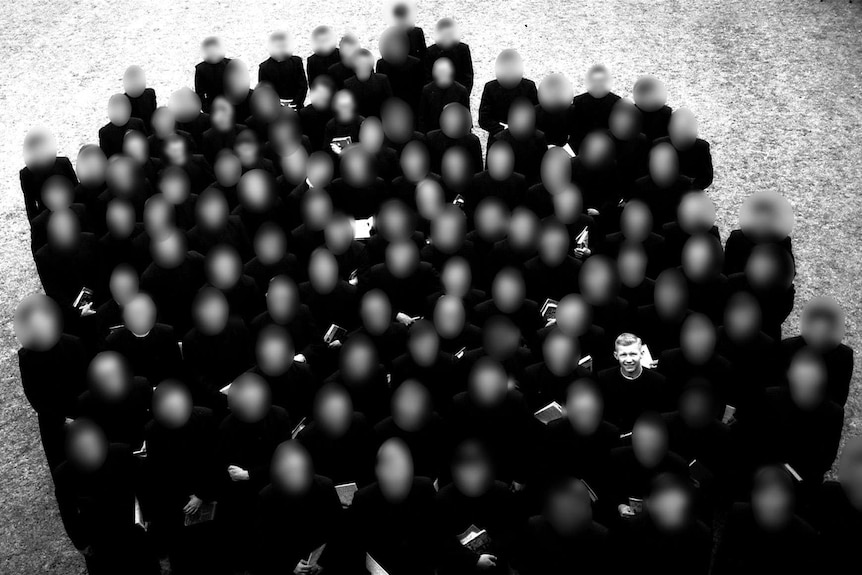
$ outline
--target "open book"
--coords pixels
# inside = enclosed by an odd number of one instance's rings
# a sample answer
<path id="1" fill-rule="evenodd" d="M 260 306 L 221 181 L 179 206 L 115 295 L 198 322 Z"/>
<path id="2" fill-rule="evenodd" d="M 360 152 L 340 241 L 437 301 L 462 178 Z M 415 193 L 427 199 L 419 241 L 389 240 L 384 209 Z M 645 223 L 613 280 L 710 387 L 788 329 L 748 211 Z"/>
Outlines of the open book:
<path id="1" fill-rule="evenodd" d="M 309 555 L 307 562 L 310 565 L 317 565 L 326 547 L 326 542 L 312 551 Z"/>
<path id="2" fill-rule="evenodd" d="M 365 567 L 369 575 L 389 575 L 387 571 L 375 560 L 373 558 L 370 554 L 366 553 L 365 562 Z"/>
<path id="3" fill-rule="evenodd" d="M 730 425 L 734 418 L 736 411 L 736 407 L 729 404 L 726 404 L 721 420 L 723 424 Z"/>
<path id="4" fill-rule="evenodd" d="M 642 347 L 642 354 L 640 362 L 642 367 L 647 368 L 651 370 L 654 359 L 647 345 L 644 344 Z"/>
<path id="5" fill-rule="evenodd" d="M 141 507 L 139 501 L 137 497 L 135 497 L 134 502 L 134 522 L 135 526 L 140 526 L 145 532 L 148 527 L 147 523 L 144 519 Z"/>
<path id="6" fill-rule="evenodd" d="M 588 247 L 589 239 L 589 227 L 585 226 L 583 230 L 575 237 L 576 248 L 584 248 Z"/>
<path id="7" fill-rule="evenodd" d="M 332 343 L 334 341 L 342 339 L 347 333 L 346 329 L 341 327 L 336 324 L 331 324 L 325 333 L 323 337 L 323 341 L 328 344 Z"/>
<path id="8" fill-rule="evenodd" d="M 355 494 L 358 490 L 357 484 L 355 483 L 348 483 L 336 485 L 335 488 L 340 501 L 343 507 L 347 508 L 352 504 Z"/>
<path id="9" fill-rule="evenodd" d="M 188 527 L 191 526 L 209 522 L 214 520 L 217 506 L 217 501 L 211 502 L 204 502 L 195 513 L 185 515 L 184 522 L 184 526 Z"/>
<path id="10" fill-rule="evenodd" d="M 643 498 L 630 497 L 628 498 L 629 506 L 636 515 L 643 512 Z"/>
<path id="11" fill-rule="evenodd" d="M 472 524 L 465 531 L 458 536 L 461 545 L 469 549 L 477 554 L 487 553 L 491 545 L 491 539 L 485 529 L 480 529 Z"/>
<path id="12" fill-rule="evenodd" d="M 593 360 L 591 355 L 586 355 L 579 360 L 578 365 L 584 369 L 588 371 L 592 371 L 593 365 Z"/>
<path id="13" fill-rule="evenodd" d="M 556 315 L 556 311 L 558 306 L 558 301 L 549 298 L 544 301 L 540 310 L 541 316 L 547 321 L 555 319 Z"/>
<path id="14" fill-rule="evenodd" d="M 293 429 L 291 433 L 291 439 L 295 439 L 299 434 L 306 426 L 307 422 L 307 418 L 303 417 Z"/>
<path id="15" fill-rule="evenodd" d="M 374 217 L 373 216 L 363 219 L 351 220 L 354 233 L 354 239 L 359 240 L 368 240 L 371 236 L 371 232 L 375 223 Z"/>
<path id="16" fill-rule="evenodd" d="M 338 147 L 342 151 L 348 146 L 353 143 L 352 137 L 348 135 L 349 136 L 336 137 L 332 139 L 331 144 Z"/>
<path id="17" fill-rule="evenodd" d="M 555 401 L 553 401 L 533 414 L 541 422 L 547 425 L 549 423 L 555 420 L 562 418 L 564 414 L 564 411 L 561 405 Z"/>
<path id="18" fill-rule="evenodd" d="M 595 492 L 591 487 L 585 480 L 581 479 L 581 481 L 588 491 L 590 499 L 593 504 L 597 502 L 598 498 Z"/>
<path id="19" fill-rule="evenodd" d="M 229 393 L 230 388 L 232 384 L 233 383 L 230 383 L 220 389 L 219 391 L 221 394 L 228 395 Z"/>
<path id="20" fill-rule="evenodd" d="M 797 482 L 801 482 L 804 480 L 803 479 L 799 473 L 788 463 L 784 463 L 784 467 Z"/>

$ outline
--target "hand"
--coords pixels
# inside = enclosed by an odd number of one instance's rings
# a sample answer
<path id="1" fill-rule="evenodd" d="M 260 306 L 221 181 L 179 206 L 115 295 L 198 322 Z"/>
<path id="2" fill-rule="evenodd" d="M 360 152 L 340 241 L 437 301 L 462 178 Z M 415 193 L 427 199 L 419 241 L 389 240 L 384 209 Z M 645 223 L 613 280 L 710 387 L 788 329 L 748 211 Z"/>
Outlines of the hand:
<path id="1" fill-rule="evenodd" d="M 658 367 L 659 361 L 658 359 L 654 359 L 653 361 L 649 362 L 649 366 L 647 366 L 651 369 L 654 369 Z"/>
<path id="2" fill-rule="evenodd" d="M 301 559 L 297 564 L 293 571 L 294 574 L 299 575 L 310 575 L 312 572 L 312 566 L 305 559 Z"/>
<path id="3" fill-rule="evenodd" d="M 504 129 L 508 129 L 509 126 L 508 123 L 500 122 L 497 123 Z"/>
<path id="4" fill-rule="evenodd" d="M 522 491 L 525 487 L 525 484 L 517 482 L 518 481 L 512 481 L 511 485 L 510 486 L 510 490 L 515 493 Z"/>
<path id="5" fill-rule="evenodd" d="M 228 468 L 228 472 L 231 480 L 235 482 L 240 481 L 245 481 L 249 480 L 249 475 L 248 471 L 239 467 L 231 464 Z"/>
<path id="6" fill-rule="evenodd" d="M 343 151 L 341 147 L 331 142 L 330 147 L 333 152 L 334 153 L 339 156 L 341 155 Z"/>
<path id="7" fill-rule="evenodd" d="M 635 513 L 633 509 L 628 505 L 626 504 L 619 504 L 618 507 L 618 511 L 621 517 L 634 517 Z"/>
<path id="8" fill-rule="evenodd" d="M 574 255 L 580 259 L 585 259 L 591 255 L 591 249 L 587 247 L 576 247 L 574 250 Z"/>
<path id="9" fill-rule="evenodd" d="M 64 421 L 64 425 L 68 425 L 67 426 L 71 424 L 75 421 L 73 418 L 66 417 Z"/>
<path id="10" fill-rule="evenodd" d="M 398 312 L 395 319 L 400 323 L 406 326 L 410 326 L 414 322 L 413 318 L 402 312 Z"/>
<path id="11" fill-rule="evenodd" d="M 184 513 L 187 515 L 192 515 L 198 511 L 203 502 L 200 498 L 193 494 L 190 497 L 188 502 L 183 509 Z"/>
<path id="12" fill-rule="evenodd" d="M 305 355 L 300 353 L 301 354 L 296 354 L 294 357 L 294 362 L 302 363 L 306 363 L 307 361 L 306 357 Z"/>
<path id="13" fill-rule="evenodd" d="M 597 209 L 593 208 L 588 208 L 587 210 L 587 214 L 591 216 L 595 217 L 600 215 L 600 213 Z"/>
<path id="14" fill-rule="evenodd" d="M 340 348 L 342 344 L 340 340 L 334 340 L 328 344 L 328 348 L 333 349 Z"/>
<path id="15" fill-rule="evenodd" d="M 97 313 L 93 308 L 93 304 L 94 303 L 90 302 L 80 308 L 80 317 L 86 317 L 94 315 Z"/>
<path id="16" fill-rule="evenodd" d="M 497 557 L 493 555 L 489 554 L 481 554 L 476 564 L 477 568 L 481 570 L 488 570 L 496 566 Z"/>

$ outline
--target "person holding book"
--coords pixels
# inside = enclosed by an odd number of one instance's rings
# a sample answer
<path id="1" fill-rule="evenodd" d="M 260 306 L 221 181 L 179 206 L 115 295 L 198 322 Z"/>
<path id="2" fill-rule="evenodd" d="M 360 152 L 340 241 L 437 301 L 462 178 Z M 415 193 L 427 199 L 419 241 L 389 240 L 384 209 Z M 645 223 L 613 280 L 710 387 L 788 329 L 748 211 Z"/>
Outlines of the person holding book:
<path id="1" fill-rule="evenodd" d="M 349 90 L 354 96 L 359 114 L 366 117 L 371 116 L 380 117 L 383 102 L 393 96 L 393 91 L 388 77 L 384 74 L 374 72 L 374 63 L 373 56 L 369 50 L 360 47 L 352 57 L 352 66 L 355 76 L 344 80 L 344 89 Z"/>
<path id="2" fill-rule="evenodd" d="M 316 78 L 321 75 L 328 75 L 328 68 L 341 61 L 338 47 L 336 45 L 336 39 L 334 31 L 330 26 L 325 25 L 321 25 L 314 28 L 311 33 L 311 43 L 313 53 L 307 57 L 306 66 L 309 85 L 313 85 Z"/>
<path id="3" fill-rule="evenodd" d="M 203 40 L 201 46 L 203 61 L 196 65 L 194 78 L 195 92 L 200 99 L 202 111 L 208 113 L 215 98 L 224 93 L 224 81 L 225 71 L 230 59 L 226 58 L 221 41 L 218 37 L 210 36 Z"/>
<path id="4" fill-rule="evenodd" d="M 434 61 L 431 73 L 431 81 L 422 88 L 420 102 L 418 108 L 418 130 L 424 134 L 440 128 L 440 117 L 446 105 L 455 102 L 459 103 L 469 110 L 469 93 L 466 87 L 455 80 L 456 72 L 454 64 L 449 58 L 439 57 Z"/>
<path id="5" fill-rule="evenodd" d="M 496 79 L 489 81 L 484 87 L 479 110 L 479 125 L 492 136 L 508 127 L 509 108 L 514 101 L 520 97 L 526 98 L 533 107 L 538 104 L 538 92 L 535 82 L 524 77 L 524 63 L 519 53 L 513 49 L 504 49 L 497 57 L 495 64 L 495 73 Z"/>

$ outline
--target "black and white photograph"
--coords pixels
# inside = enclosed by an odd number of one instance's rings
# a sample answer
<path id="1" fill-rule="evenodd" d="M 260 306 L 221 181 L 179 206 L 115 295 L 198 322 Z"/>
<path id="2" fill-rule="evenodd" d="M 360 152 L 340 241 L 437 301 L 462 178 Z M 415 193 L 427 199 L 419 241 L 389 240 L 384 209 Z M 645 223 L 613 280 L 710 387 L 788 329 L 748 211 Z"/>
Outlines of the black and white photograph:
<path id="1" fill-rule="evenodd" d="M 862 574 L 862 373 L 854 357 L 862 344 L 862 2 L 849 0 L 188 0 L 13 0 L 0 5 L 0 179 L 0 382 L 0 573 L 11 575 L 650 575 Z"/>

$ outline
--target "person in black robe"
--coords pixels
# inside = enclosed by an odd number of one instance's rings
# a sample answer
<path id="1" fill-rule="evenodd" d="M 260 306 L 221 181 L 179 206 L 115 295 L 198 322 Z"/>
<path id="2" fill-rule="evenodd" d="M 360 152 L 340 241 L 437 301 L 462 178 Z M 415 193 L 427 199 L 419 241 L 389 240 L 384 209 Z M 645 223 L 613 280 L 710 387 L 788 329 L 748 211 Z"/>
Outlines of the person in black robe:
<path id="1" fill-rule="evenodd" d="M 309 266 L 309 280 L 299 285 L 300 301 L 310 308 L 314 320 L 320 332 L 325 334 L 334 325 L 350 332 L 358 326 L 358 298 L 356 288 L 346 281 L 339 279 L 337 263 L 331 253 L 324 250 L 317 250 L 311 256 Z M 342 337 L 331 341 L 339 341 Z M 329 341 L 330 346 L 335 345 Z"/>
<path id="2" fill-rule="evenodd" d="M 819 532 L 821 537 L 823 562 L 817 565 L 818 571 L 829 573 L 851 573 L 855 568 L 857 560 L 855 550 L 856 542 L 862 534 L 862 439 L 858 436 L 848 440 L 843 449 L 839 464 L 837 481 L 829 480 L 819 486 L 817 495 L 810 510 L 805 515 Z"/>
<path id="3" fill-rule="evenodd" d="M 656 139 L 653 144 L 671 143 L 677 151 L 680 165 L 680 173 L 693 179 L 693 188 L 701 190 L 705 190 L 713 183 L 713 168 L 712 157 L 709 142 L 698 137 L 697 128 L 697 121 L 692 112 L 687 109 L 683 108 L 673 112 L 668 128 L 669 136 Z"/>
<path id="4" fill-rule="evenodd" d="M 719 240 L 710 234 L 701 234 L 688 239 L 682 253 L 682 264 L 679 268 L 682 272 L 687 285 L 688 301 L 688 306 L 691 310 L 705 315 L 712 323 L 717 325 L 721 323 L 728 296 L 729 284 L 727 277 L 720 272 L 723 253 Z"/>
<path id="5" fill-rule="evenodd" d="M 426 79 L 431 80 L 436 61 L 441 58 L 448 58 L 454 67 L 455 81 L 465 87 L 468 97 L 472 91 L 474 74 L 471 52 L 469 46 L 461 41 L 460 34 L 454 19 L 446 17 L 439 20 L 435 27 L 435 43 L 428 47 L 425 60 L 426 72 Z"/>
<path id="6" fill-rule="evenodd" d="M 159 564 L 148 552 L 145 529 L 137 522 L 139 503 L 144 514 L 145 497 L 139 460 L 134 457 L 128 447 L 121 444 L 109 444 L 100 429 L 93 423 L 83 419 L 72 424 L 69 431 L 67 460 L 58 467 L 54 476 L 55 493 L 64 527 L 72 543 L 85 559 L 88 572 L 95 575 L 120 573 L 151 574 L 159 573 Z"/>
<path id="7" fill-rule="evenodd" d="M 538 92 L 535 82 L 523 77 L 523 62 L 520 56 L 515 50 L 505 49 L 497 57 L 495 67 L 496 79 L 490 81 L 484 86 L 479 111 L 479 126 L 488 132 L 491 137 L 507 127 L 510 106 L 517 98 L 525 98 L 534 106 L 538 104 Z"/>
<path id="8" fill-rule="evenodd" d="M 737 293 L 744 293 L 754 296 L 761 310 L 763 330 L 766 334 L 775 339 L 781 339 L 781 326 L 792 311 L 796 291 L 793 282 L 796 275 L 796 266 L 793 257 L 777 244 L 758 244 L 754 249 L 746 264 L 745 272 L 733 274 L 727 278 L 728 298 Z"/>
<path id="9" fill-rule="evenodd" d="M 425 82 L 425 71 L 424 64 L 419 58 L 409 55 L 409 39 L 407 33 L 400 27 L 391 27 L 382 34 L 379 43 L 380 52 L 382 57 L 377 61 L 376 67 L 377 73 L 386 75 L 389 81 L 393 96 L 401 99 L 407 103 L 413 111 L 414 118 L 418 117 L 420 100 Z"/>
<path id="10" fill-rule="evenodd" d="M 643 76 L 636 81 L 632 91 L 633 98 L 636 106 L 642 113 L 642 131 L 646 136 L 649 142 L 653 142 L 657 139 L 668 136 L 668 130 L 672 114 L 672 109 L 666 105 L 667 93 L 664 84 L 659 80 L 651 76 Z"/>
<path id="11" fill-rule="evenodd" d="M 155 90 L 146 86 L 146 79 L 144 71 L 141 67 L 134 65 L 126 69 L 123 76 L 123 82 L 124 94 L 128 99 L 131 105 L 131 116 L 140 119 L 144 123 L 145 129 L 145 134 L 149 134 L 152 129 L 151 124 L 152 116 L 157 107 L 157 98 Z"/>
<path id="12" fill-rule="evenodd" d="M 407 341 L 407 351 L 392 362 L 391 384 L 394 389 L 406 380 L 415 380 L 427 387 L 431 393 L 436 411 L 444 413 L 449 410 L 452 397 L 461 390 L 453 385 L 455 372 L 454 360 L 451 355 L 440 350 L 440 338 L 430 321 L 423 319 L 411 324 Z"/>
<path id="13" fill-rule="evenodd" d="M 428 297 L 430 310 L 426 317 L 431 316 L 440 339 L 440 349 L 453 356 L 462 356 L 467 351 L 477 349 L 482 346 L 482 330 L 468 321 L 467 316 L 467 305 L 464 299 L 456 295 L 440 292 L 435 296 Z M 446 270 L 454 266 L 451 262 L 458 260 L 450 260 L 443 272 L 443 277 L 446 278 Z"/>
<path id="14" fill-rule="evenodd" d="M 537 412 L 552 403 L 565 404 L 568 394 L 568 388 L 573 381 L 591 376 L 590 372 L 579 365 L 581 355 L 577 340 L 566 335 L 562 330 L 552 329 L 542 342 L 541 355 L 543 361 L 529 366 L 524 373 L 524 380 L 518 383 L 532 412 Z"/>
<path id="15" fill-rule="evenodd" d="M 359 141 L 360 127 L 365 118 L 357 113 L 357 104 L 353 93 L 347 90 L 341 90 L 333 96 L 332 102 L 333 116 L 326 124 L 323 134 L 323 149 L 333 155 L 333 160 L 337 160 L 344 153 L 344 149 L 334 140 L 338 138 L 349 138 L 348 145 Z"/>
<path id="16" fill-rule="evenodd" d="M 218 96 L 213 102 L 211 116 L 211 127 L 202 133 L 202 154 L 209 164 L 215 166 L 216 159 L 221 151 L 225 149 L 232 149 L 239 133 L 246 129 L 245 125 L 237 123 L 234 117 L 234 108 L 224 96 Z"/>
<path id="17" fill-rule="evenodd" d="M 348 339 L 359 333 L 371 340 L 375 347 L 379 360 L 391 374 L 393 360 L 405 353 L 407 346 L 408 326 L 394 319 L 391 304 L 387 295 L 381 289 L 373 289 L 363 294 L 360 304 L 361 327 L 348 334 Z"/>
<path id="18" fill-rule="evenodd" d="M 278 95 L 279 99 L 289 101 L 295 109 L 303 108 L 308 89 L 308 83 L 301 57 L 291 53 L 289 45 L 290 38 L 286 31 L 277 31 L 270 34 L 270 57 L 259 65 L 259 82 L 268 83 L 274 88 Z"/>
<path id="19" fill-rule="evenodd" d="M 338 552 L 338 538 L 343 533 L 344 512 L 332 480 L 316 473 L 309 452 L 296 441 L 286 441 L 278 446 L 273 456 L 271 467 L 271 482 L 260 491 L 257 497 L 254 529 L 255 537 L 252 573 L 268 574 L 277 573 L 315 573 L 324 568 L 336 569 L 344 562 Z"/>
<path id="20" fill-rule="evenodd" d="M 544 303 L 548 299 L 559 301 L 566 295 L 578 292 L 578 278 L 581 266 L 581 262 L 570 254 L 570 240 L 567 228 L 556 219 L 550 218 L 544 221 L 538 245 L 538 254 L 524 263 L 527 297 L 531 300 Z"/>
<path id="21" fill-rule="evenodd" d="M 345 339 L 343 346 L 339 348 L 338 369 L 327 378 L 324 383 L 338 383 L 350 394 L 354 409 L 362 414 L 371 426 L 389 415 L 390 398 L 389 377 L 379 359 L 373 343 L 368 337 L 362 334 L 357 334 Z"/>
<path id="22" fill-rule="evenodd" d="M 147 130 L 142 120 L 131 116 L 131 103 L 124 93 L 111 95 L 108 106 L 109 123 L 99 129 L 99 144 L 108 159 L 116 154 L 122 153 L 124 135 L 130 130 L 135 130 L 145 134 Z"/>
<path id="23" fill-rule="evenodd" d="M 234 247 L 244 261 L 249 261 L 254 253 L 243 223 L 239 216 L 230 214 L 229 205 L 222 192 L 216 188 L 206 188 L 198 198 L 194 207 L 196 224 L 188 231 L 187 235 L 190 249 L 205 256 L 216 246 L 224 244 Z"/>
<path id="24" fill-rule="evenodd" d="M 248 329 L 238 316 L 229 317 L 229 305 L 224 295 L 214 288 L 208 287 L 201 290 L 194 299 L 194 327 L 185 334 L 182 340 L 182 351 L 184 372 L 197 404 L 209 407 L 217 414 L 223 415 L 226 407 L 223 394 L 219 393 L 221 389 L 230 383 L 239 375 L 252 366 L 252 342 Z"/>
<path id="25" fill-rule="evenodd" d="M 361 48 L 358 38 L 354 35 L 350 33 L 346 33 L 342 37 L 339 43 L 339 61 L 329 66 L 326 73 L 333 81 L 337 90 L 342 90 L 345 86 L 345 81 L 355 76 L 355 72 L 353 68 L 353 58 L 357 51 Z"/>
<path id="26" fill-rule="evenodd" d="M 156 308 L 151 298 L 146 293 L 140 293 L 124 306 L 123 313 L 124 327 L 111 332 L 106 341 L 107 349 L 121 353 L 128 361 L 131 372 L 136 376 L 144 377 L 152 384 L 158 385 L 164 379 L 182 377 L 181 355 L 174 329 L 169 325 L 156 322 Z"/>
<path id="27" fill-rule="evenodd" d="M 68 210 L 75 214 L 78 221 L 78 227 L 83 232 L 96 232 L 89 224 L 87 213 L 87 207 L 83 204 L 74 202 L 75 198 L 75 192 L 72 182 L 62 176 L 51 176 L 43 186 L 41 197 L 46 210 L 42 212 L 32 220 L 30 232 L 31 240 L 31 248 L 34 254 L 42 247 L 47 244 L 48 236 L 47 226 L 53 212 Z"/>
<path id="28" fill-rule="evenodd" d="M 116 352 L 107 351 L 96 355 L 91 362 L 88 370 L 89 388 L 79 396 L 75 417 L 83 417 L 96 423 L 104 432 L 109 443 L 123 443 L 135 449 L 142 447 L 144 437 L 144 428 L 151 417 L 150 411 L 152 402 L 153 387 L 145 378 L 133 375 L 123 356 Z"/>
<path id="29" fill-rule="evenodd" d="M 299 432 L 297 439 L 309 452 L 314 463 L 315 470 L 329 478 L 337 485 L 348 483 L 356 483 L 360 488 L 373 482 L 373 453 L 375 448 L 373 432 L 366 419 L 361 413 L 353 411 L 353 405 L 350 395 L 344 387 L 336 383 L 330 383 L 323 386 L 316 396 L 313 420 Z"/>
<path id="30" fill-rule="evenodd" d="M 331 27 L 324 25 L 313 28 L 311 35 L 311 41 L 313 53 L 308 56 L 306 60 L 306 66 L 308 81 L 309 85 L 313 87 L 315 79 L 319 76 L 324 75 L 328 75 L 328 68 L 341 61 L 339 50 L 336 46 L 335 35 Z"/>
<path id="31" fill-rule="evenodd" d="M 800 335 L 789 337 L 780 342 L 783 365 L 788 365 L 790 360 L 802 347 L 819 354 L 826 366 L 828 376 L 827 395 L 833 401 L 843 406 L 848 398 L 850 382 L 854 363 L 854 351 L 845 344 L 841 343 L 845 333 L 844 313 L 834 299 L 827 297 L 818 297 L 808 302 L 803 310 Z"/>
<path id="32" fill-rule="evenodd" d="M 244 570 L 249 568 L 253 561 L 255 533 L 253 529 L 258 494 L 270 480 L 270 472 L 273 455 L 280 444 L 291 437 L 291 427 L 287 412 L 280 407 L 271 405 L 268 386 L 259 375 L 246 373 L 237 378 L 230 386 L 228 400 L 231 413 L 221 422 L 218 432 L 217 458 L 220 471 L 219 476 L 218 512 L 215 520 L 221 531 L 224 566 L 234 570 Z"/>
<path id="33" fill-rule="evenodd" d="M 123 308 L 139 293 L 139 280 L 137 272 L 131 264 L 121 263 L 113 268 L 109 281 L 110 299 L 96 309 L 95 322 L 95 348 L 101 350 L 105 349 L 107 337 L 114 331 L 123 327 Z"/>
<path id="34" fill-rule="evenodd" d="M 374 116 L 380 117 L 383 102 L 394 95 L 388 78 L 385 74 L 375 73 L 373 68 L 374 62 L 371 52 L 365 49 L 358 49 L 352 59 L 352 65 L 355 75 L 344 82 L 344 88 L 352 93 L 357 105 L 357 110 L 360 115 L 365 117 Z"/>
<path id="35" fill-rule="evenodd" d="M 750 503 L 735 503 L 729 514 L 716 549 L 712 571 L 719 574 L 740 573 L 820 573 L 823 566 L 817 532 L 795 513 L 795 501 L 793 479 L 783 467 L 763 467 L 755 474 Z"/>
<path id="36" fill-rule="evenodd" d="M 439 288 L 439 277 L 430 264 L 419 260 L 419 252 L 414 243 L 408 240 L 401 240 L 390 244 L 386 249 L 386 263 L 373 265 L 368 271 L 365 278 L 359 279 L 363 290 L 380 289 L 388 295 L 397 318 L 406 321 L 422 314 L 426 297 Z"/>
<path id="37" fill-rule="evenodd" d="M 459 155 L 464 155 L 463 168 L 464 173 L 470 176 L 480 171 L 483 165 L 482 160 L 481 144 L 477 136 L 471 132 L 472 121 L 469 110 L 463 105 L 453 102 L 444 106 L 440 116 L 440 129 L 427 132 L 427 144 L 431 158 L 431 171 L 439 174 L 448 175 L 443 173 L 444 158 L 449 156 L 448 151 L 453 148 L 459 148 L 463 151 Z"/>
<path id="38" fill-rule="evenodd" d="M 375 474 L 377 481 L 361 489 L 355 494 L 353 502 L 348 511 L 347 547 L 352 555 L 346 560 L 346 564 L 358 570 L 362 567 L 365 553 L 370 556 L 390 574 L 434 574 L 436 554 L 436 535 L 433 524 L 429 519 L 434 514 L 436 493 L 431 479 L 414 475 L 413 457 L 406 443 L 399 438 L 385 440 L 377 452 Z M 397 532 L 397 536 L 393 538 L 393 530 Z"/>
<path id="39" fill-rule="evenodd" d="M 515 156 L 514 171 L 525 176 L 527 187 L 540 181 L 540 171 L 542 159 L 548 148 L 548 142 L 543 132 L 536 129 L 536 118 L 535 105 L 524 98 L 517 98 L 510 105 L 506 128 L 495 134 L 488 144 L 489 152 L 491 147 L 501 142 L 507 142 L 513 149 Z"/>
<path id="40" fill-rule="evenodd" d="M 56 142 L 53 136 L 45 130 L 36 128 L 30 131 L 25 138 L 24 149 L 25 166 L 19 170 L 19 177 L 28 221 L 32 221 L 39 213 L 45 209 L 41 202 L 41 192 L 44 182 L 53 175 L 62 175 L 71 181 L 74 185 L 78 185 L 78 178 L 69 158 L 62 156 L 57 156 Z"/>
<path id="41" fill-rule="evenodd" d="M 440 116 L 444 107 L 448 104 L 455 102 L 460 104 L 469 110 L 469 92 L 465 86 L 455 80 L 456 73 L 453 62 L 449 59 L 444 57 L 440 57 L 435 60 L 431 74 L 432 81 L 426 84 L 422 89 L 418 112 L 418 122 L 417 127 L 420 132 L 427 133 L 440 128 Z"/>
<path id="42" fill-rule="evenodd" d="M 173 166 L 180 168 L 188 175 L 191 193 L 198 194 L 204 190 L 215 178 L 210 165 L 202 155 L 190 153 L 188 140 L 177 133 L 166 138 L 164 143 L 162 160 L 166 167 Z"/>
<path id="43" fill-rule="evenodd" d="M 150 248 L 153 255 L 153 261 L 141 275 L 141 290 L 150 294 L 158 309 L 160 320 L 174 327 L 178 334 L 185 333 L 192 325 L 192 302 L 198 290 L 204 283 L 204 256 L 195 251 L 186 251 L 186 239 L 180 232 L 174 231 L 163 237 L 152 239 Z"/>
<path id="44" fill-rule="evenodd" d="M 435 501 L 434 527 L 439 541 L 437 566 L 440 573 L 506 573 L 508 564 L 514 554 L 513 544 L 519 531 L 519 523 L 515 508 L 515 495 L 506 483 L 494 479 L 493 459 L 479 441 L 465 440 L 456 448 L 452 461 L 452 482 L 439 490 Z M 485 536 L 469 546 L 463 543 L 472 531 L 485 530 Z"/>
<path id="45" fill-rule="evenodd" d="M 465 198 L 465 207 L 469 217 L 477 205 L 486 197 L 497 197 L 503 200 L 511 210 L 524 203 L 528 182 L 524 174 L 515 171 L 516 153 L 512 144 L 506 141 L 498 141 L 488 149 L 487 169 L 475 174 L 468 194 Z"/>
<path id="46" fill-rule="evenodd" d="M 311 81 L 310 98 L 309 105 L 302 108 L 299 112 L 299 116 L 303 134 L 308 137 L 313 151 L 329 151 L 328 143 L 325 139 L 325 134 L 328 123 L 333 119 L 334 115 L 332 104 L 335 87 L 329 75 L 323 75 L 316 79 Z"/>
<path id="47" fill-rule="evenodd" d="M 653 215 L 653 225 L 655 230 L 660 229 L 665 224 L 676 220 L 678 207 L 683 196 L 693 188 L 693 180 L 680 173 L 677 152 L 670 143 L 656 144 L 650 151 L 649 158 L 649 174 L 637 179 L 634 183 L 630 199 L 636 198 L 646 203 Z"/>
<path id="48" fill-rule="evenodd" d="M 659 356 L 666 350 L 680 347 L 680 333 L 683 322 L 692 312 L 688 308 L 688 289 L 684 278 L 677 268 L 664 270 L 657 278 L 654 293 L 654 304 L 641 306 L 637 309 L 632 322 L 634 330 L 650 348 L 654 357 Z"/>
<path id="49" fill-rule="evenodd" d="M 203 112 L 208 113 L 215 98 L 224 93 L 224 80 L 225 70 L 230 59 L 226 58 L 219 38 L 211 36 L 204 39 L 201 45 L 204 60 L 195 66 L 194 90 L 200 99 Z"/>
<path id="50" fill-rule="evenodd" d="M 611 535 L 612 547 L 616 552 L 616 558 L 614 572 L 625 573 L 652 573 L 705 574 L 709 572 L 712 549 L 713 537 L 711 529 L 696 518 L 693 488 L 687 479 L 669 473 L 657 476 L 653 481 L 648 495 L 643 504 L 644 511 L 618 524 Z"/>
<path id="51" fill-rule="evenodd" d="M 415 25 L 415 16 L 416 8 L 415 4 L 412 0 L 406 1 L 398 0 L 391 5 L 391 13 L 390 18 L 393 26 L 403 29 L 407 34 L 409 42 L 409 55 L 418 59 L 423 63 L 426 59 L 427 48 L 423 29 Z"/>
<path id="52" fill-rule="evenodd" d="M 586 85 L 587 91 L 574 97 L 570 111 L 569 125 L 571 126 L 568 143 L 575 153 L 579 153 L 580 145 L 589 133 L 608 129 L 611 113 L 616 103 L 620 100 L 620 96 L 610 91 L 611 76 L 609 71 L 604 65 L 594 65 L 586 72 Z"/>
<path id="53" fill-rule="evenodd" d="M 631 333 L 623 333 L 616 338 L 613 355 L 619 365 L 601 371 L 598 375 L 598 380 L 605 402 L 605 418 L 625 431 L 631 430 L 638 417 L 646 411 L 654 411 L 658 412 L 670 410 L 676 405 L 675 399 L 664 376 L 650 368 L 643 367 L 642 360 L 644 352 L 642 339 Z"/>
<path id="54" fill-rule="evenodd" d="M 535 122 L 535 127 L 544 134 L 548 145 L 562 147 L 567 145 L 569 137 L 573 94 L 573 86 L 563 74 L 553 73 L 543 78 L 538 88 L 538 95 L 539 103 L 534 106 Z"/>
<path id="55" fill-rule="evenodd" d="M 165 381 L 153 391 L 153 419 L 145 426 L 146 455 L 143 468 L 148 498 L 151 502 L 151 534 L 155 551 L 159 557 L 167 557 L 173 573 L 199 573 L 216 571 L 218 553 L 212 521 L 206 521 L 186 526 L 186 522 L 192 522 L 202 519 L 201 514 L 211 506 L 218 507 L 215 501 L 218 472 L 216 453 L 216 422 L 210 409 L 193 405 L 191 394 L 185 386 L 175 381 Z"/>
<path id="56" fill-rule="evenodd" d="M 381 445 L 394 438 L 404 442 L 411 452 L 415 474 L 442 483 L 449 473 L 447 460 L 451 447 L 451 439 L 448 423 L 433 409 L 431 393 L 426 386 L 414 380 L 406 380 L 394 390 L 392 398 L 392 414 L 373 426 L 376 444 Z"/>
<path id="57" fill-rule="evenodd" d="M 36 294 L 23 299 L 16 309 L 14 318 L 15 334 L 22 347 L 18 351 L 18 362 L 24 394 L 38 418 L 39 430 L 49 469 L 53 471 L 64 459 L 64 426 L 67 419 L 74 416 L 77 398 L 85 389 L 85 376 L 89 356 L 82 341 L 74 336 L 62 333 L 62 316 L 56 302 L 41 294 Z"/>
<path id="58" fill-rule="evenodd" d="M 592 573 L 608 573 L 611 560 L 610 536 L 606 527 L 594 521 L 589 488 L 579 479 L 572 476 L 554 481 L 547 494 L 542 513 L 529 518 L 516 540 L 516 557 L 512 560 L 519 573 L 527 575 L 550 575 L 575 572 Z"/>

